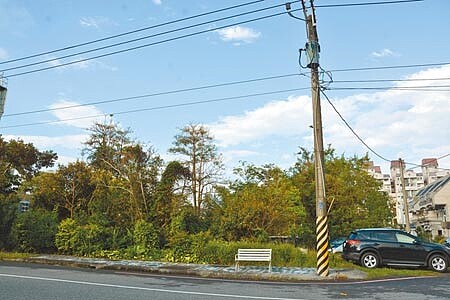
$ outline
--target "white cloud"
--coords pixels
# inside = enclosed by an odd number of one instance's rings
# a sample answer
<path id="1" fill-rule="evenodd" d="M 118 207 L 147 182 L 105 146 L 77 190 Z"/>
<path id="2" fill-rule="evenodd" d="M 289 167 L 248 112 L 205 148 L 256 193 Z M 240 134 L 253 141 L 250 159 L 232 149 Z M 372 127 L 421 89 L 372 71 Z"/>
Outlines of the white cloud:
<path id="1" fill-rule="evenodd" d="M 262 107 L 239 116 L 228 116 L 221 119 L 218 123 L 209 125 L 210 130 L 221 146 L 225 147 L 245 143 L 257 141 L 271 135 L 278 135 L 289 136 L 302 134 L 309 130 L 308 126 L 310 123 L 311 109 L 310 98 L 305 96 L 298 97 L 290 97 L 286 100 L 271 102 Z"/>
<path id="2" fill-rule="evenodd" d="M 156 5 L 161 5 L 162 4 L 162 0 L 152 0 L 152 2 Z"/>
<path id="3" fill-rule="evenodd" d="M 402 90 L 392 89 L 386 91 L 362 96 L 352 96 L 340 99 L 332 99 L 337 108 L 365 142 L 381 155 L 389 159 L 396 159 L 402 155 L 407 161 L 418 163 L 424 157 L 437 157 L 446 153 L 430 151 L 430 149 L 450 149 L 450 121 L 448 117 L 450 113 L 450 91 L 414 90 Z M 340 149 L 350 149 L 359 153 L 368 152 L 336 115 L 327 104 L 325 108 L 324 125 L 327 143 L 331 143 Z M 439 68 L 429 69 L 409 76 L 410 79 L 450 78 L 450 65 Z M 444 81 L 412 81 L 398 83 L 396 87 L 438 86 L 444 84 L 449 84 L 449 80 Z M 371 152 L 370 157 L 376 158 Z"/>
<path id="4" fill-rule="evenodd" d="M 51 112 L 58 120 L 62 120 L 59 124 L 64 124 L 70 126 L 81 128 L 86 128 L 91 126 L 93 122 L 100 122 L 104 121 L 104 114 L 98 109 L 94 105 L 80 106 L 76 106 L 80 104 L 79 103 L 67 100 L 61 100 L 53 104 L 48 108 L 53 109 L 58 109 Z M 65 109 L 60 109 L 64 107 L 72 107 Z"/>
<path id="5" fill-rule="evenodd" d="M 7 135 L 3 137 L 7 140 L 16 139 L 20 139 L 27 143 L 31 143 L 38 149 L 42 151 L 49 149 L 56 148 L 54 147 L 59 147 L 67 149 L 77 149 L 81 147 L 82 143 L 86 141 L 89 135 L 83 134 L 79 134 L 77 135 L 70 135 L 53 137 L 45 136 L 19 136 Z"/>
<path id="6" fill-rule="evenodd" d="M 105 26 L 108 26 L 114 24 L 114 22 L 113 22 L 106 17 L 100 16 L 96 16 L 94 17 L 82 17 L 79 22 L 82 27 L 90 28 L 91 27 L 96 29 L 100 29 Z"/>
<path id="7" fill-rule="evenodd" d="M 394 89 L 368 94 L 358 94 L 345 97 L 335 98 L 330 90 L 327 94 L 338 110 L 357 133 L 371 148 L 389 160 L 402 158 L 409 162 L 418 163 L 425 157 L 437 157 L 450 153 L 450 90 L 438 87 L 437 90 L 417 90 L 417 87 L 446 85 L 450 84 L 450 80 L 433 80 L 401 82 L 393 87 L 416 87 L 416 90 L 404 90 Z M 296 97 L 292 96 L 285 100 L 275 101 L 243 114 L 224 117 L 216 123 L 208 125 L 222 149 L 244 147 L 252 147 L 259 142 L 258 157 L 281 157 L 286 153 L 295 152 L 298 146 L 312 147 L 310 123 L 312 123 L 311 102 L 309 97 L 303 96 Z M 374 155 L 354 136 L 327 102 L 325 98 L 321 96 L 324 139 L 324 145 L 330 144 L 339 152 L 348 155 L 363 155 L 368 152 L 370 157 L 378 164 L 382 165 L 384 172 L 389 172 L 389 165 Z M 442 67 L 425 70 L 408 76 L 409 79 L 450 78 L 450 64 Z M 450 156 L 440 162 L 442 166 L 449 168 Z M 272 142 L 279 143 L 277 150 Z"/>
<path id="8" fill-rule="evenodd" d="M 385 48 L 378 51 L 375 51 L 371 53 L 371 56 L 376 58 L 389 57 L 396 57 L 400 56 L 400 54 L 393 51 L 387 48 Z"/>
<path id="9" fill-rule="evenodd" d="M 0 47 L 0 59 L 3 60 L 8 58 L 9 57 L 7 51 L 3 48 Z"/>
<path id="10" fill-rule="evenodd" d="M 255 151 L 247 150 L 229 150 L 231 151 L 226 151 L 222 152 L 223 156 L 223 159 L 224 163 L 228 163 L 233 161 L 237 159 L 259 156 L 262 154 L 260 153 Z"/>
<path id="11" fill-rule="evenodd" d="M 218 30 L 217 31 L 223 41 L 230 42 L 241 42 L 250 43 L 260 38 L 261 34 L 260 32 L 256 32 L 256 31 L 250 28 L 239 26 L 232 26 L 234 27 L 230 27 Z"/>

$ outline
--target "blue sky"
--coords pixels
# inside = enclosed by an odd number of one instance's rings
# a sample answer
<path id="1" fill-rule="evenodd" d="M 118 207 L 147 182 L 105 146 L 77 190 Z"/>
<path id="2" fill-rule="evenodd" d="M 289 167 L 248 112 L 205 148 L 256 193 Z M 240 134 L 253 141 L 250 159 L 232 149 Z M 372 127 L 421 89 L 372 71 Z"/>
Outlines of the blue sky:
<path id="1" fill-rule="evenodd" d="M 19 138 L 33 143 L 41 150 L 51 149 L 58 153 L 62 164 L 82 158 L 81 151 L 92 121 L 113 121 L 133 131 L 132 136 L 142 142 L 153 145 L 164 158 L 171 159 L 167 152 L 180 128 L 190 123 L 199 123 L 209 127 L 230 170 L 241 160 L 258 164 L 274 163 L 284 168 L 292 166 L 299 147 L 312 148 L 310 83 L 308 76 L 292 76 L 276 79 L 131 100 L 92 105 L 85 105 L 94 102 L 258 78 L 310 72 L 298 66 L 298 51 L 306 42 L 305 23 L 284 15 L 217 30 L 237 22 L 285 11 L 282 6 L 265 12 L 226 20 L 105 50 L 64 59 L 57 57 L 123 41 L 284 3 L 285 1 L 266 0 L 255 4 L 82 47 L 9 64 L 0 64 L 0 70 L 43 60 L 55 60 L 34 67 L 17 69 L 3 72 L 8 76 L 41 67 L 49 67 L 113 51 L 206 30 L 210 32 L 136 50 L 35 73 L 8 78 L 8 93 L 4 116 L 0 121 L 0 132 L 6 139 Z M 450 64 L 424 67 L 331 73 L 334 81 L 329 88 L 380 87 L 395 87 L 383 90 L 327 90 L 327 94 L 339 111 L 364 141 L 385 158 L 392 159 L 402 158 L 409 162 L 420 164 L 422 158 L 443 156 L 450 152 L 450 80 L 416 80 L 425 79 L 450 78 Z M 317 8 L 318 33 L 321 46 L 321 65 L 324 70 L 450 62 L 450 0 L 426 0 L 421 2 L 390 5 Z M 166 0 L 100 1 L 0 0 L 0 62 L 31 55 L 248 2 L 244 0 L 216 1 L 197 0 L 185 1 Z M 368 151 L 345 126 L 322 96 L 324 144 L 331 144 L 337 151 L 348 156 L 363 155 Z M 264 93 L 270 94 L 202 104 L 130 113 L 121 112 Z M 339 80 L 416 79 L 411 81 L 371 83 L 338 83 Z M 79 104 L 86 106 L 30 114 L 12 115 L 24 112 L 49 109 Z M 357 0 L 349 1 L 315 0 L 316 5 L 369 2 Z M 371 158 L 388 174 L 389 164 L 370 153 Z M 449 86 L 440 88 L 408 90 L 397 87 Z M 438 161 L 441 167 L 450 168 L 450 156 Z M 99 115 L 94 119 L 66 120 L 90 115 Z M 47 123 L 38 125 L 20 126 L 27 123 Z M 293 3 L 293 10 L 300 7 L 298 3 Z"/>

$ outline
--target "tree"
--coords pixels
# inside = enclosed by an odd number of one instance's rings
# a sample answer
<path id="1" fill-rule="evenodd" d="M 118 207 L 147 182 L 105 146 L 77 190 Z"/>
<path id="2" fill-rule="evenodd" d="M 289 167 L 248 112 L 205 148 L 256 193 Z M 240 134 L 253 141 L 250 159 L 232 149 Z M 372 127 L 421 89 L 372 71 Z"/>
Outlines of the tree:
<path id="1" fill-rule="evenodd" d="M 186 187 L 186 183 L 190 176 L 190 172 L 188 168 L 183 166 L 179 161 L 173 161 L 168 163 L 157 186 L 156 209 L 156 219 L 157 223 L 160 228 L 167 228 L 171 222 L 173 216 L 180 212 L 186 201 L 186 197 L 185 193 Z"/>
<path id="2" fill-rule="evenodd" d="M 185 167 L 189 168 L 190 172 L 190 194 L 194 207 L 195 213 L 199 216 L 202 207 L 205 194 L 209 192 L 218 181 L 218 176 L 222 173 L 223 167 L 221 156 L 218 154 L 217 147 L 213 143 L 213 139 L 207 128 L 202 125 L 194 124 L 190 124 L 181 129 L 181 132 L 175 136 L 174 146 L 168 150 L 169 152 L 182 155 L 184 159 L 182 162 Z"/>
<path id="3" fill-rule="evenodd" d="M 241 177 L 231 185 L 229 190 L 221 189 L 223 213 L 221 220 L 221 224 L 222 236 L 228 240 L 238 240 L 244 238 L 256 238 L 260 236 L 275 235 L 288 235 L 293 227 L 301 221 L 304 214 L 303 207 L 299 204 L 298 193 L 287 174 L 279 168 L 273 165 L 266 165 L 262 167 L 244 164 L 240 167 L 235 169 L 234 173 Z"/>
<path id="4" fill-rule="evenodd" d="M 325 177 L 327 200 L 329 206 L 334 198 L 329 217 L 330 236 L 347 236 L 352 229 L 364 227 L 383 227 L 391 225 L 392 215 L 388 195 L 380 191 L 380 184 L 367 172 L 369 161 L 368 156 L 346 158 L 342 155 L 338 157 L 330 146 L 325 152 Z M 299 228 L 299 235 L 306 237 L 304 242 L 310 246 L 314 245 L 315 209 L 314 163 L 312 153 L 301 147 L 298 160 L 292 171 L 292 178 L 299 191 L 301 201 L 306 210 L 306 217 L 307 225 Z"/>
<path id="5" fill-rule="evenodd" d="M 42 168 L 52 167 L 58 156 L 52 151 L 44 151 L 42 152 L 36 149 L 33 144 L 29 143 L 27 144 L 20 140 L 15 140 L 5 141 L 0 134 L 0 194 L 7 195 L 16 192 L 17 190 L 23 182 L 30 179 L 34 176 L 37 175 Z"/>
<path id="6" fill-rule="evenodd" d="M 28 185 L 32 193 L 33 205 L 48 210 L 54 210 L 58 211 L 59 219 L 61 220 L 68 217 L 72 218 L 77 214 L 82 214 L 86 212 L 90 201 L 92 198 L 95 187 L 92 181 L 92 169 L 84 162 L 78 161 L 64 166 L 60 165 L 56 172 L 48 173 L 43 173 L 32 179 Z"/>
<path id="7" fill-rule="evenodd" d="M 112 217 L 117 219 L 120 223 L 124 222 L 130 222 L 129 226 L 138 220 L 153 218 L 154 212 L 156 187 L 162 160 L 152 147 L 147 147 L 129 138 L 130 131 L 121 129 L 118 125 L 112 123 L 108 124 L 102 124 L 96 123 L 91 129 L 92 134 L 85 145 L 84 153 L 88 153 L 88 162 L 94 169 L 96 174 L 94 179 L 97 186 L 94 195 L 100 197 L 92 207 L 107 209 Z M 106 196 L 111 205 L 105 207 L 104 202 Z M 112 211 L 112 207 L 119 210 Z"/>

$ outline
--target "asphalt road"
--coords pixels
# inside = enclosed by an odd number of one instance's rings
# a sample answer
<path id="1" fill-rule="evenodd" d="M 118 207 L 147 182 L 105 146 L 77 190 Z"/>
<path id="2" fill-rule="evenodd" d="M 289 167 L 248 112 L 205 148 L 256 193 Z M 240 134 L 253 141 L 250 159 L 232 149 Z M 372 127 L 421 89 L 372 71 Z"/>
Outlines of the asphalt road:
<path id="1" fill-rule="evenodd" d="M 277 283 L 236 281 L 199 278 L 167 276 L 112 271 L 71 268 L 32 264 L 0 262 L 0 299 L 13 300 L 34 299 L 38 300 L 65 299 L 71 300 L 90 299 L 100 299 L 111 300 L 124 299 L 128 300 L 137 299 L 175 299 L 276 299 L 280 300 L 295 299 L 393 299 L 399 300 L 450 299 L 450 274 L 429 278 L 424 278 L 338 283 L 311 282 L 307 283 Z"/>

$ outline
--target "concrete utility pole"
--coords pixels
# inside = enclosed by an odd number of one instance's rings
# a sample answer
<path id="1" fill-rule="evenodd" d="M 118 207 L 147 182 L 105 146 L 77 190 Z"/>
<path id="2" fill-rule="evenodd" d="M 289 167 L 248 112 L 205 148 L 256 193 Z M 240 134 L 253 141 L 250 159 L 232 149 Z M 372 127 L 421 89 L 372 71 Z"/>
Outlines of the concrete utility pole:
<path id="1" fill-rule="evenodd" d="M 6 98 L 7 88 L 7 81 L 5 77 L 3 77 L 3 74 L 0 74 L 0 120 L 2 116 L 3 115 Z"/>
<path id="2" fill-rule="evenodd" d="M 405 231 L 409 233 L 411 232 L 410 226 L 409 211 L 408 201 L 407 196 L 405 184 L 404 173 L 404 169 L 405 165 L 404 161 L 400 158 L 399 157 L 400 177 L 402 186 L 404 215 L 405 217 Z"/>
<path id="3" fill-rule="evenodd" d="M 328 251 L 329 235 L 327 215 L 327 207 L 325 191 L 324 153 L 323 148 L 322 118 L 321 115 L 320 90 L 318 68 L 319 70 L 319 55 L 320 49 L 316 27 L 316 20 L 313 0 L 310 0 L 310 4 L 313 14 L 307 15 L 305 0 L 302 0 L 303 10 L 305 14 L 307 28 L 308 40 L 306 47 L 306 51 L 308 58 L 308 62 L 307 67 L 311 68 L 311 81 L 312 95 L 313 117 L 314 143 L 315 184 L 316 202 L 316 223 L 317 273 L 321 276 L 329 276 L 329 255 Z"/>

